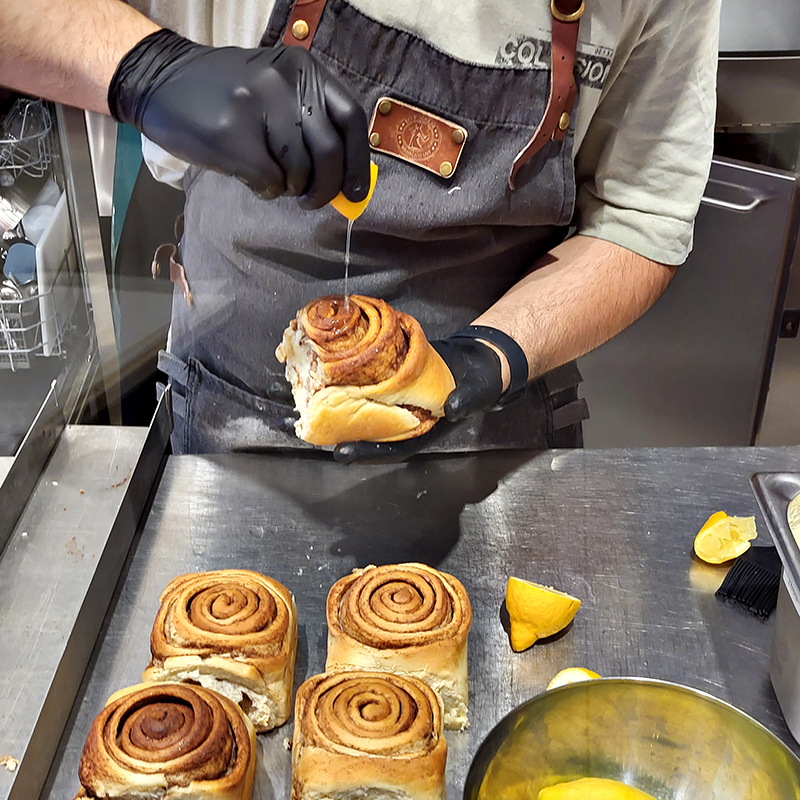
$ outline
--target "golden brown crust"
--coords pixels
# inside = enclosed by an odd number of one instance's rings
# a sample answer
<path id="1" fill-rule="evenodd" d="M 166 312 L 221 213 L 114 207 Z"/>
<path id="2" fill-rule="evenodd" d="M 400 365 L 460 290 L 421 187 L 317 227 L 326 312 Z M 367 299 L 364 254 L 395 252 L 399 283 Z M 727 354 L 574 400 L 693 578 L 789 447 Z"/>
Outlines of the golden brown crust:
<path id="1" fill-rule="evenodd" d="M 326 670 L 359 669 L 380 669 L 420 677 L 440 693 L 445 703 L 445 727 L 462 728 L 466 725 L 466 710 L 468 699 L 467 668 L 467 641 L 472 619 L 471 605 L 464 586 L 454 577 L 422 564 L 409 563 L 356 570 L 335 583 L 327 597 L 328 649 Z"/>
<path id="2" fill-rule="evenodd" d="M 212 797 L 222 800 L 248 800 L 251 794 L 255 767 L 255 729 L 238 706 L 222 696 L 201 687 L 181 684 L 141 684 L 116 693 L 92 723 L 79 765 L 79 777 L 86 797 L 126 798 L 133 793 L 169 800 L 173 797 L 189 798 Z"/>
<path id="3" fill-rule="evenodd" d="M 301 417 L 296 433 L 304 440 L 321 445 L 352 441 L 394 441 L 415 437 L 429 431 L 444 414 L 444 402 L 455 386 L 450 370 L 426 338 L 419 323 L 410 315 L 396 311 L 382 300 L 352 294 L 348 299 L 337 295 L 320 298 L 307 305 L 287 329 L 277 352 L 278 359 L 287 364 L 287 377 L 295 384 L 298 380 L 291 370 L 301 359 L 300 349 L 310 348 L 318 364 L 317 385 L 304 402 L 295 390 L 295 398 Z M 297 369 L 305 377 L 310 368 L 302 367 Z"/>
<path id="4" fill-rule="evenodd" d="M 443 800 L 445 792 L 446 745 L 438 696 L 423 682 L 384 673 L 352 672 L 313 676 L 299 688 L 295 708 L 295 729 L 292 752 L 292 800 L 374 789 L 420 800 Z"/>
<path id="5" fill-rule="evenodd" d="M 221 570 L 181 575 L 172 580 L 161 595 L 161 603 L 151 634 L 151 658 L 143 680 L 176 680 L 193 671 L 245 687 L 248 691 L 271 695 L 272 717 L 267 726 L 254 718 L 260 731 L 285 723 L 291 711 L 291 691 L 297 640 L 296 610 L 291 593 L 278 581 L 250 570 Z"/>

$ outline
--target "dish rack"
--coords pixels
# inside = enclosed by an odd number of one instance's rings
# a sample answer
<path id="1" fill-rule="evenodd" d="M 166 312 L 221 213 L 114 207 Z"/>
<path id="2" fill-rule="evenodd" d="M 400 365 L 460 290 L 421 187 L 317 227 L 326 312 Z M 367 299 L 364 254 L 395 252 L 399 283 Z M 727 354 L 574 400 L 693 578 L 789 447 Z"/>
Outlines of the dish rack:
<path id="1" fill-rule="evenodd" d="M 28 369 L 34 356 L 61 356 L 65 327 L 57 298 L 61 293 L 53 294 L 54 289 L 58 290 L 61 279 L 73 248 L 71 247 L 62 261 L 54 282 L 46 291 L 40 293 L 33 285 L 16 289 L 16 295 L 12 298 L 7 296 L 11 293 L 7 280 L 3 285 L 3 293 L 0 297 L 0 370 L 7 369 L 13 371 Z M 49 335 L 43 335 L 46 328 Z"/>
<path id="2" fill-rule="evenodd" d="M 50 111 L 44 101 L 20 98 L 13 105 L 0 126 L 0 186 L 11 187 L 23 173 L 35 178 L 42 178 L 50 168 L 53 150 L 51 144 L 52 120 Z"/>

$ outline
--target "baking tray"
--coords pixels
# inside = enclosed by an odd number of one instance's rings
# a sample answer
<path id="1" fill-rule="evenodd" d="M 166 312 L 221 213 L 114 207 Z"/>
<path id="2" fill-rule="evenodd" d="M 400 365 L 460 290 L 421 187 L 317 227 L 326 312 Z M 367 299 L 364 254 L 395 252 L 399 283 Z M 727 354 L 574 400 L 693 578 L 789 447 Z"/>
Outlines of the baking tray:
<path id="1" fill-rule="evenodd" d="M 776 473 L 757 473 L 752 477 L 751 482 L 756 499 L 783 564 L 784 580 L 788 582 L 796 597 L 800 599 L 800 547 L 789 526 L 788 515 L 789 504 L 800 494 L 800 473 L 774 472 Z"/>
<path id="2" fill-rule="evenodd" d="M 775 628 L 771 646 L 769 672 L 774 691 L 789 728 L 795 738 L 800 742 L 800 547 L 790 526 L 788 513 L 791 502 L 800 494 L 800 473 L 767 473 L 754 475 L 751 481 L 756 498 L 783 563 L 782 577 L 775 616 Z"/>

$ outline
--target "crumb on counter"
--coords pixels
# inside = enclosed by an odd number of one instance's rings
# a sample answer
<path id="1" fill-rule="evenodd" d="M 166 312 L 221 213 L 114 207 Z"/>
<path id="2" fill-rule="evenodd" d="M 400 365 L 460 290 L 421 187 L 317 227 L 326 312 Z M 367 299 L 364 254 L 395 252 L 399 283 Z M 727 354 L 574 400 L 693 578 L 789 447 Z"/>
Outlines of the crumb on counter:
<path id="1" fill-rule="evenodd" d="M 19 760 L 15 757 L 8 755 L 0 756 L 0 765 L 10 772 L 15 772 L 19 764 Z"/>

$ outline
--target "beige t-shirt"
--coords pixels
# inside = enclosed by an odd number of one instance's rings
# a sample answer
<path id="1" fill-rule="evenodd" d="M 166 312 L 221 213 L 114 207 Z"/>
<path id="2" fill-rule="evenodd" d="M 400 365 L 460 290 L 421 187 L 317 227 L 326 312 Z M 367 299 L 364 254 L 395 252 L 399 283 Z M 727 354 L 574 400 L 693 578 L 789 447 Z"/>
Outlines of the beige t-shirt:
<path id="1" fill-rule="evenodd" d="M 713 145 L 720 0 L 586 0 L 586 11 L 580 23 L 577 69 L 581 92 L 576 114 L 575 155 L 577 186 L 576 225 L 579 233 L 612 241 L 653 260 L 670 265 L 682 264 L 691 249 L 693 222 L 707 180 Z M 379 22 L 416 34 L 449 56 L 466 62 L 506 69 L 549 69 L 550 0 L 403 0 L 389 4 L 386 0 L 349 0 L 356 9 Z M 128 0 L 133 5 L 162 24 L 196 40 L 215 45 L 257 46 L 273 7 L 273 0 Z M 177 183 L 185 165 L 150 142 L 145 144 L 145 156 L 155 177 Z"/>

